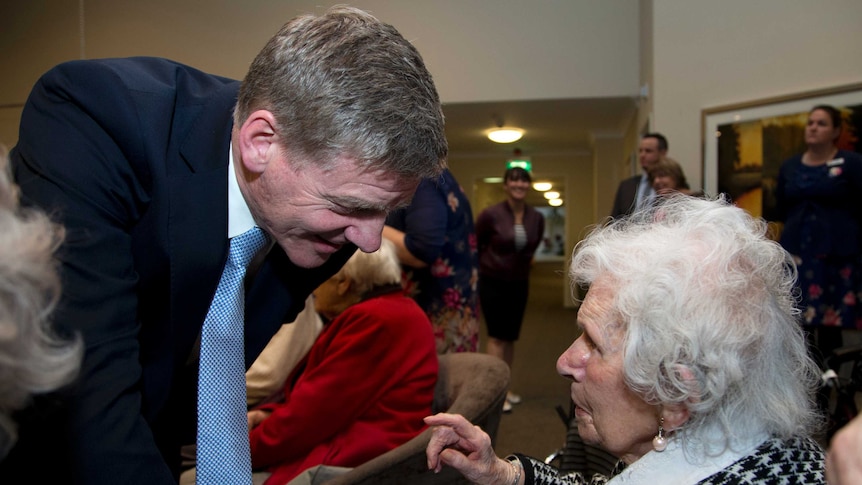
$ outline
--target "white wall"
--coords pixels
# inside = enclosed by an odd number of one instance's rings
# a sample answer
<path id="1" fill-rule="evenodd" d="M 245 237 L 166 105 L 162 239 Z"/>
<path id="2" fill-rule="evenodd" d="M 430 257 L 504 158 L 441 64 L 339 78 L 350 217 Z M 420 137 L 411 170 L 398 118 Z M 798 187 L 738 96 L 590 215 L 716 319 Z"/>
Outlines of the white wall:
<path id="1" fill-rule="evenodd" d="M 627 0 L 397 0 L 254 0 L 232 1 L 190 0 L 29 0 L 4 3 L 0 45 L 0 142 L 12 145 L 17 138 L 16 126 L 20 108 L 37 77 L 56 63 L 69 59 L 147 55 L 168 57 L 210 72 L 241 79 L 254 55 L 284 22 L 302 12 L 321 12 L 331 4 L 347 3 L 370 11 L 381 19 L 392 24 L 416 45 L 430 69 L 444 103 L 488 101 L 632 96 L 638 85 L 638 4 Z"/>
<path id="2" fill-rule="evenodd" d="M 650 89 L 653 109 L 652 128 L 669 136 L 670 154 L 682 164 L 692 186 L 700 186 L 702 178 L 701 109 L 853 83 L 862 81 L 862 60 L 859 30 L 862 23 L 862 2 L 855 0 L 825 0 L 817 2 L 798 0 L 651 0 L 653 4 L 653 84 Z"/>
<path id="3" fill-rule="evenodd" d="M 229 1 L 199 0 L 29 0 L 4 3 L 0 42 L 0 143 L 12 147 L 17 139 L 17 123 L 28 92 L 39 76 L 58 62 L 74 59 L 144 55 L 168 57 L 216 74 L 241 79 L 254 55 L 285 21 L 303 12 L 319 13 L 334 3 L 347 3 L 368 10 L 382 20 L 394 25 L 422 53 L 444 103 L 634 96 L 639 86 L 639 3 L 631 0 L 258 0 Z M 541 161 L 546 168 L 567 177 L 567 239 L 571 245 L 578 240 L 584 227 L 596 221 L 592 171 L 604 167 L 587 154 L 549 155 Z M 461 182 L 469 186 L 476 177 L 499 174 L 500 160 L 459 159 L 454 152 L 449 162 Z M 620 170 L 615 157 L 603 178 Z"/>
<path id="4" fill-rule="evenodd" d="M 800 0 L 638 0 L 435 0 L 357 0 L 352 3 L 395 25 L 418 46 L 433 73 L 444 103 L 632 95 L 643 84 L 649 85 L 649 98 L 631 131 L 624 132 L 626 151 L 631 150 L 632 133 L 647 124 L 669 136 L 672 155 L 682 163 L 693 185 L 701 184 L 700 113 L 705 108 L 862 81 L 862 65 L 857 32 L 862 22 L 862 2 L 855 0 L 825 0 L 817 3 Z M 15 144 L 20 107 L 37 76 L 58 62 L 68 59 L 143 54 L 170 57 L 221 74 L 240 78 L 252 56 L 283 21 L 301 12 L 318 11 L 338 0 L 246 0 L 240 3 L 199 0 L 31 0 L 3 4 L 4 25 L 0 32 L 0 143 Z"/>
<path id="5" fill-rule="evenodd" d="M 345 0 L 396 26 L 420 50 L 446 103 L 516 100 L 631 96 L 644 84 L 650 90 L 638 116 L 622 130 L 621 147 L 610 146 L 605 152 L 623 152 L 618 164 L 596 161 L 591 154 L 574 154 L 560 159 L 555 166 L 567 176 L 567 235 L 576 242 L 584 227 L 600 219 L 611 199 L 612 178 L 626 177 L 637 133 L 646 126 L 669 136 L 672 155 L 682 163 L 693 186 L 699 186 L 702 179 L 700 117 L 705 108 L 862 81 L 862 63 L 857 32 L 862 22 L 862 0 L 756 0 Z M 340 0 L 255 0 L 233 1 L 189 0 L 29 0 L 4 3 L 0 43 L 0 144 L 15 145 L 20 108 L 37 76 L 55 64 L 68 59 L 137 55 L 167 56 L 225 76 L 242 77 L 252 57 L 283 22 L 301 12 L 319 12 Z M 464 186 L 486 169 L 477 160 L 452 158 L 452 166 Z"/>

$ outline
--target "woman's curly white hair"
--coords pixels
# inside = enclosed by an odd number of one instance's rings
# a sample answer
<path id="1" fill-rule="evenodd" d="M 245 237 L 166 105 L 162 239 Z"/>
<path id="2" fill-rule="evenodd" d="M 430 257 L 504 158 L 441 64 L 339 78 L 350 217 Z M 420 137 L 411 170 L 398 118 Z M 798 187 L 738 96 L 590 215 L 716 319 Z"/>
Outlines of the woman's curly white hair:
<path id="1" fill-rule="evenodd" d="M 765 432 L 778 437 L 811 436 L 822 423 L 813 400 L 820 372 L 808 354 L 793 295 L 796 270 L 792 260 L 780 245 L 766 237 L 767 224 L 722 199 L 708 200 L 679 195 L 653 208 L 597 228 L 575 249 L 570 271 L 574 284 L 589 285 L 598 277 L 612 283 L 615 309 L 626 338 L 622 346 L 625 383 L 650 404 L 684 404 L 690 411 L 690 419 L 675 435 L 688 450 L 693 446 L 725 447 L 736 437 L 748 437 L 750 433 Z M 710 442 L 708 429 L 721 429 L 724 443 Z"/>
<path id="2" fill-rule="evenodd" d="M 60 295 L 60 284 L 54 252 L 62 240 L 62 228 L 51 222 L 47 215 L 37 210 L 19 208 L 17 188 L 11 180 L 5 151 L 0 146 L 0 459 L 6 454 L 17 439 L 16 426 L 11 414 L 27 405 L 32 394 L 50 392 L 69 382 L 77 375 L 82 355 L 82 344 L 79 338 L 71 340 L 59 338 L 52 329 L 50 317 Z"/>

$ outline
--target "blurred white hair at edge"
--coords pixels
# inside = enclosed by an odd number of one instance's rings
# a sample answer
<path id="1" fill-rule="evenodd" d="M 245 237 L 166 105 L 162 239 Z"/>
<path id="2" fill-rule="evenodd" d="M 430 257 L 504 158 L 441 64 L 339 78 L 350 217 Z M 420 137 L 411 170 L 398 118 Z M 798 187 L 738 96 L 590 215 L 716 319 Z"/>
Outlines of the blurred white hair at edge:
<path id="1" fill-rule="evenodd" d="M 51 316 L 60 296 L 61 288 L 57 262 L 53 254 L 63 240 L 63 228 L 52 222 L 45 213 L 36 209 L 20 208 L 18 189 L 12 180 L 6 149 L 0 144 L 0 461 L 6 456 L 17 440 L 17 426 L 12 416 L 14 412 L 27 406 L 33 395 L 51 392 L 72 381 L 78 373 L 83 350 L 81 338 L 76 336 L 70 339 L 59 337 L 51 327 Z"/>

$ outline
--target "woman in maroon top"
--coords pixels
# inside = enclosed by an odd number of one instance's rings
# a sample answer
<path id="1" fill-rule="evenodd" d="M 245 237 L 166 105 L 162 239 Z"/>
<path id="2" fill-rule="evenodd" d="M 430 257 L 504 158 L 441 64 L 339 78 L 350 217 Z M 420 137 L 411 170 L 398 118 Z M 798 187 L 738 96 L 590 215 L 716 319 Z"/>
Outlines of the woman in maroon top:
<path id="1" fill-rule="evenodd" d="M 479 291 L 480 305 L 488 330 L 487 353 L 503 359 L 511 368 L 514 355 L 514 343 L 518 339 L 528 297 L 529 277 L 533 256 L 542 238 L 544 231 L 544 218 L 539 212 L 524 202 L 531 187 L 531 175 L 523 168 L 509 168 L 504 175 L 503 188 L 507 195 L 506 200 L 483 210 L 477 218 L 476 229 L 479 257 Z M 503 411 L 511 411 L 511 405 L 520 402 L 520 397 L 509 392 Z"/>

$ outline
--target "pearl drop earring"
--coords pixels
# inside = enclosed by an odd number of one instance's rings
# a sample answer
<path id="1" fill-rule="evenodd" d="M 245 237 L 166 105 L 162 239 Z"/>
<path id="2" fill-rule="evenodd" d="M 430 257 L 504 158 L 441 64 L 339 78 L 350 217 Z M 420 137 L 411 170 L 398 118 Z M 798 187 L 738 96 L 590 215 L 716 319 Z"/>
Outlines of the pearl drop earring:
<path id="1" fill-rule="evenodd" d="M 653 442 L 653 447 L 655 451 L 660 452 L 664 451 L 667 447 L 668 442 L 664 435 L 664 431 L 663 426 L 664 418 L 662 417 L 659 425 L 658 434 L 654 437 Z"/>

